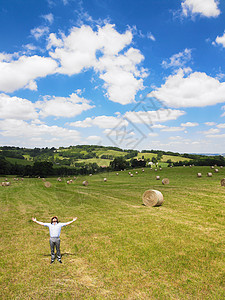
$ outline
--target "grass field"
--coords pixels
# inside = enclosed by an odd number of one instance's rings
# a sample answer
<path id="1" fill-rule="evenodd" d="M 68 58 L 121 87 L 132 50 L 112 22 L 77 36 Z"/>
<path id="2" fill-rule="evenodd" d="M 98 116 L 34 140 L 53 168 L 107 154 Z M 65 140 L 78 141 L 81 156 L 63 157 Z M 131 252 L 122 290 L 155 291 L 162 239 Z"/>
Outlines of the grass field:
<path id="1" fill-rule="evenodd" d="M 225 219 L 225 187 L 220 186 L 220 180 L 225 177 L 225 167 L 211 177 L 205 175 L 212 170 L 208 167 L 180 167 L 178 168 L 166 168 L 156 172 L 146 168 L 144 173 L 135 169 L 131 178 L 126 171 L 116 173 L 79 177 L 70 185 L 66 184 L 67 177 L 61 182 L 57 182 L 56 178 L 47 178 L 52 184 L 51 188 L 45 188 L 42 180 L 25 178 L 24 181 L 13 181 L 10 187 L 0 187 L 1 226 L 0 261 L 0 299 L 7 299 L 207 299 L 224 299 L 225 289 L 225 237 L 224 233 Z M 61 229 L 61 249 L 63 265 L 56 262 L 50 266 L 49 229 L 31 222 L 32 216 L 43 222 L 49 222 L 52 215 L 57 215 L 62 223 L 78 217 L 76 222 Z M 164 204 L 159 207 L 147 207 L 142 204 L 142 194 L 148 189 L 155 189 L 161 191 L 164 197 Z M 155 180 L 155 175 L 160 175 L 161 179 L 166 177 L 170 179 L 170 185 L 162 185 L 161 181 Z M 90 184 L 86 187 L 81 184 L 85 178 Z M 196 176 L 197 172 L 202 172 L 202 179 Z M 102 181 L 107 176 L 107 182 Z"/>

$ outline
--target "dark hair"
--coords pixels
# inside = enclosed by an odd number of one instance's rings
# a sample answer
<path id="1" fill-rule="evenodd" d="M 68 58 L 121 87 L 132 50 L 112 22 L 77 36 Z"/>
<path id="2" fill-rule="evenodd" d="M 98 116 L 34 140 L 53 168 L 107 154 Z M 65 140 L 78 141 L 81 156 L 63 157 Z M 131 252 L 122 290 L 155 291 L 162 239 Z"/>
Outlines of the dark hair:
<path id="1" fill-rule="evenodd" d="M 55 216 L 51 218 L 51 225 L 53 223 L 53 219 L 56 219 L 58 224 L 58 221 L 59 223 L 58 218 L 59 217 Z"/>

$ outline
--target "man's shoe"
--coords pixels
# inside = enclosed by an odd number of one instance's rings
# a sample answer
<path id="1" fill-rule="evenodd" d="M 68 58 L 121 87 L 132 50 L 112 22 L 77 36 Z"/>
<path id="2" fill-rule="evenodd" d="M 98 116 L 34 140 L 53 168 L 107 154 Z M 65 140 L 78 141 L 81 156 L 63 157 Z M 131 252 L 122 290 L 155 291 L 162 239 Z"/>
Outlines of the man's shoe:
<path id="1" fill-rule="evenodd" d="M 62 261 L 60 260 L 57 261 L 62 264 Z"/>
<path id="2" fill-rule="evenodd" d="M 50 264 L 54 263 L 54 260 L 51 260 Z"/>

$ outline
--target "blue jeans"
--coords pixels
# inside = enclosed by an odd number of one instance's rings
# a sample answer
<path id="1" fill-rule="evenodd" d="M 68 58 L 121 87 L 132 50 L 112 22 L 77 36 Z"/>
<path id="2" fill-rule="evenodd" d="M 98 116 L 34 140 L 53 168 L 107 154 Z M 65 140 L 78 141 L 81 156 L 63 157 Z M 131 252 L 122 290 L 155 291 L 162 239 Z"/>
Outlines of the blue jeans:
<path id="1" fill-rule="evenodd" d="M 55 238 L 51 237 L 50 240 L 51 256 L 51 260 L 55 260 L 55 253 L 54 249 L 56 246 L 56 252 L 58 261 L 59 260 L 61 260 L 60 245 L 60 238 Z"/>

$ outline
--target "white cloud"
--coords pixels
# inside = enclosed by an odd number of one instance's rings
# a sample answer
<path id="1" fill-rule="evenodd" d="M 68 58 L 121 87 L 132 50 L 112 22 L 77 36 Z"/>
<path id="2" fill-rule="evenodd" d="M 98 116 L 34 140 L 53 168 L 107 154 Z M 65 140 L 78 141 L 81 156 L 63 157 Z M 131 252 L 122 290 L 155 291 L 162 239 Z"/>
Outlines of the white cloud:
<path id="1" fill-rule="evenodd" d="M 175 75 L 171 75 L 166 79 L 166 83 L 152 92 L 147 96 L 154 97 L 170 106 L 175 107 L 203 107 L 209 105 L 216 105 L 214 104 L 225 102 L 225 83 L 221 83 L 216 79 L 205 74 L 206 73 L 196 72 L 192 73 L 185 78 L 184 70 L 180 69 Z"/>
<path id="2" fill-rule="evenodd" d="M 160 131 L 170 132 L 183 131 L 186 129 L 183 127 L 168 127 L 163 129 Z"/>
<path id="3" fill-rule="evenodd" d="M 77 74 L 90 68 L 94 68 L 95 72 L 99 73 L 99 77 L 104 81 L 104 87 L 107 91 L 107 95 L 110 100 L 122 104 L 127 104 L 133 102 L 138 91 L 143 88 L 143 78 L 147 76 L 146 70 L 137 68 L 137 65 L 141 63 L 144 58 L 138 49 L 130 48 L 124 53 L 119 53 L 132 42 L 132 34 L 131 30 L 127 30 L 124 34 L 121 34 L 115 30 L 114 25 L 108 24 L 102 27 L 98 26 L 98 30 L 94 31 L 90 26 L 73 27 L 69 35 L 57 38 L 55 34 L 50 34 L 48 45 L 48 49 L 56 47 L 54 50 L 50 51 L 51 57 L 60 61 L 60 66 L 56 72 L 69 75 Z"/>
<path id="4" fill-rule="evenodd" d="M 92 118 L 86 118 L 85 120 L 76 122 L 70 123 L 70 126 L 85 128 L 89 127 L 96 126 L 100 128 L 113 128 L 117 126 L 118 124 L 126 126 L 128 125 L 128 122 L 119 117 L 107 116 L 102 115 L 104 116 L 99 116 Z"/>
<path id="5" fill-rule="evenodd" d="M 165 122 L 171 120 L 175 120 L 179 117 L 185 114 L 185 112 L 184 111 L 168 109 L 166 109 L 160 110 L 162 109 L 155 111 L 139 111 L 137 112 L 133 111 L 129 111 L 125 113 L 124 117 L 132 121 L 130 122 L 141 124 L 145 124 L 149 126 L 153 125 L 155 129 L 156 128 L 156 124 L 155 126 L 154 123 L 161 122 Z M 160 125 L 161 129 L 162 128 L 161 126 L 163 125 Z"/>
<path id="6" fill-rule="evenodd" d="M 225 134 L 209 134 L 205 137 L 210 138 L 225 138 Z"/>
<path id="7" fill-rule="evenodd" d="M 30 124 L 22 120 L 5 119 L 5 120 L 0 121 L 0 129 L 1 127 L 0 135 L 3 137 L 7 137 L 7 140 L 12 142 L 16 140 L 18 145 L 26 143 L 27 146 L 32 145 L 37 145 L 37 141 L 39 141 L 39 144 L 43 146 L 43 143 L 47 143 L 48 146 L 58 146 L 62 145 L 65 146 L 65 144 L 69 145 L 80 142 L 80 135 L 78 131 L 74 130 L 70 130 L 57 126 L 50 126 L 43 124 L 39 125 L 35 124 Z M 33 141 L 27 141 L 31 139 Z"/>
<path id="8" fill-rule="evenodd" d="M 11 97 L 5 94 L 0 94 L 0 119 L 14 119 L 25 120 L 34 119 L 38 117 L 38 115 L 32 102 L 28 101 L 28 100 L 16 97 Z"/>
<path id="9" fill-rule="evenodd" d="M 53 23 L 54 19 L 54 17 L 52 13 L 48 13 L 50 14 L 44 15 L 41 17 L 45 18 L 43 19 L 49 22 L 51 25 Z"/>
<path id="10" fill-rule="evenodd" d="M 220 123 L 222 124 L 218 124 L 216 127 L 221 129 L 222 127 L 222 129 L 225 128 L 225 123 Z"/>
<path id="11" fill-rule="evenodd" d="M 170 56 L 170 61 L 168 62 L 164 60 L 162 63 L 162 65 L 164 68 L 168 68 L 170 67 L 174 68 L 178 68 L 182 67 L 188 62 L 191 60 L 191 54 L 192 50 L 187 48 L 182 52 L 177 53 L 179 54 L 174 54 L 171 58 Z"/>
<path id="12" fill-rule="evenodd" d="M 78 96 L 78 95 L 74 93 L 67 97 L 55 97 L 45 96 L 45 97 L 43 101 L 39 101 L 35 103 L 35 106 L 40 109 L 40 116 L 44 117 L 51 116 L 62 117 L 66 117 L 68 118 L 76 116 L 80 114 L 84 111 L 88 110 L 94 107 L 90 105 L 88 100 L 85 99 Z"/>
<path id="13" fill-rule="evenodd" d="M 204 124 L 208 126 L 213 126 L 217 124 L 214 122 L 205 122 Z"/>
<path id="14" fill-rule="evenodd" d="M 200 125 L 196 122 L 187 122 L 185 123 L 181 123 L 181 126 L 186 127 L 194 127 Z"/>
<path id="15" fill-rule="evenodd" d="M 158 134 L 153 132 L 151 133 L 149 133 L 148 136 L 153 137 L 158 136 Z"/>
<path id="16" fill-rule="evenodd" d="M 19 89 L 24 88 L 36 89 L 36 85 L 34 82 L 34 80 L 40 77 L 44 77 L 55 72 L 57 65 L 55 61 L 50 58 L 42 57 L 36 55 L 28 57 L 26 56 L 22 56 L 17 60 L 13 60 L 9 62 L 0 62 L 0 91 L 8 92 L 12 92 Z"/>
<path id="17" fill-rule="evenodd" d="M 101 141 L 101 137 L 99 136 L 90 136 L 86 138 L 88 141 L 96 141 L 94 142 L 99 141 L 100 142 Z"/>
<path id="18" fill-rule="evenodd" d="M 150 32 L 148 33 L 147 34 L 147 38 L 153 40 L 151 41 L 156 41 L 156 40 L 152 33 Z"/>
<path id="19" fill-rule="evenodd" d="M 207 131 L 203 131 L 202 133 L 208 136 L 209 135 L 215 134 L 220 132 L 220 130 L 216 128 L 212 128 Z"/>
<path id="20" fill-rule="evenodd" d="M 201 16 L 210 17 L 215 17 L 219 16 L 220 12 L 219 8 L 218 7 L 218 1 L 216 0 L 185 0 L 181 3 L 183 14 L 186 16 L 190 15 L 189 14 L 193 15 L 200 14 Z"/>
<path id="21" fill-rule="evenodd" d="M 216 44 L 221 44 L 224 48 L 225 46 L 225 31 L 222 36 L 217 36 L 216 41 L 215 39 L 215 43 L 214 41 L 213 44 L 218 43 Z"/>
<path id="22" fill-rule="evenodd" d="M 33 35 L 36 40 L 37 40 L 41 38 L 43 36 L 47 34 L 48 34 L 49 30 L 49 28 L 45 26 L 42 26 L 35 28 L 31 30 L 32 37 Z"/>

